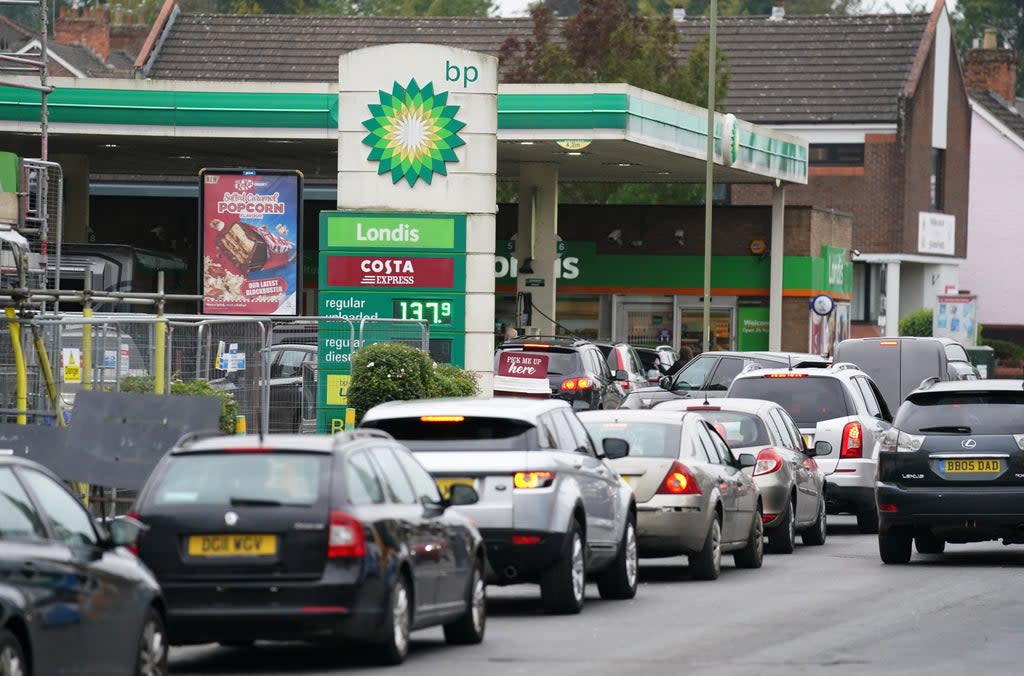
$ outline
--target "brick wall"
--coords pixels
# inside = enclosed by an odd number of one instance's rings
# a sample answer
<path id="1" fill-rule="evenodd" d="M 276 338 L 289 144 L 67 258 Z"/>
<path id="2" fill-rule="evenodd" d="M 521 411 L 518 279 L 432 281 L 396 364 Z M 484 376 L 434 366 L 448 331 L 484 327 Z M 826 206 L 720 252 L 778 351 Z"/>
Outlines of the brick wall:
<path id="1" fill-rule="evenodd" d="M 975 49 L 967 52 L 965 56 L 965 68 L 964 76 L 965 84 L 968 89 L 991 90 L 1005 100 L 1010 102 L 1014 101 L 1017 76 L 1015 59 L 1013 50 L 993 49 Z"/>
<path id="2" fill-rule="evenodd" d="M 806 352 L 808 348 L 809 338 L 809 310 L 807 298 L 790 298 L 783 298 L 782 309 L 782 328 L 781 347 L 782 351 Z"/>
<path id="3" fill-rule="evenodd" d="M 56 42 L 70 45 L 81 44 L 88 47 L 106 61 L 111 51 L 110 28 L 110 22 L 108 14 L 105 8 L 93 7 L 83 11 L 69 11 L 66 6 L 62 6 L 60 15 L 55 23 L 54 29 Z"/>

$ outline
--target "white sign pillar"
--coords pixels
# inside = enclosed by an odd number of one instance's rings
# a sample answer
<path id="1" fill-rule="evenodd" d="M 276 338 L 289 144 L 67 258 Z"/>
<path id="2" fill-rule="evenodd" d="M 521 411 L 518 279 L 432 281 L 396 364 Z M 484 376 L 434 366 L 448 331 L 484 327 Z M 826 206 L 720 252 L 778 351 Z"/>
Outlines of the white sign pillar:
<path id="1" fill-rule="evenodd" d="M 497 59 L 492 56 L 455 48 L 424 44 L 394 44 L 366 48 L 341 55 L 339 65 L 338 210 L 354 211 L 466 214 L 465 280 L 456 280 L 452 288 L 465 290 L 465 338 L 463 364 L 477 374 L 484 395 L 492 391 L 494 339 L 494 262 L 497 148 Z"/>
<path id="2" fill-rule="evenodd" d="M 519 264 L 517 275 L 517 292 L 530 292 L 533 306 L 531 324 L 528 328 L 541 335 L 554 335 L 556 314 L 556 283 L 555 266 L 560 258 L 557 249 L 558 169 L 556 164 L 533 163 L 520 165 L 518 228 L 516 254 Z"/>
<path id="3" fill-rule="evenodd" d="M 781 184 L 773 187 L 771 219 L 771 232 L 769 253 L 770 257 L 769 322 L 769 350 L 778 351 L 782 349 L 783 266 L 784 256 L 784 240 L 785 184 Z"/>

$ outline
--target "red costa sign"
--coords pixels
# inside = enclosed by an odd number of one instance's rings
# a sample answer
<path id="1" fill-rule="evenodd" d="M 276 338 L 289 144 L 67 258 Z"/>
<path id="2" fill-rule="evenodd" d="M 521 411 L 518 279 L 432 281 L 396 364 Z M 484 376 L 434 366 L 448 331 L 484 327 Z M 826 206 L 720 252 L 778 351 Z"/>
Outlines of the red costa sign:
<path id="1" fill-rule="evenodd" d="M 546 378 L 548 367 L 548 355 L 518 354 L 511 352 L 503 352 L 500 356 L 498 368 L 498 375 L 519 378 Z"/>
<path id="2" fill-rule="evenodd" d="M 355 256 L 333 255 L 327 258 L 327 286 L 332 287 L 375 287 L 382 286 L 403 288 L 454 288 L 454 262 L 452 258 L 435 258 L 388 256 Z"/>

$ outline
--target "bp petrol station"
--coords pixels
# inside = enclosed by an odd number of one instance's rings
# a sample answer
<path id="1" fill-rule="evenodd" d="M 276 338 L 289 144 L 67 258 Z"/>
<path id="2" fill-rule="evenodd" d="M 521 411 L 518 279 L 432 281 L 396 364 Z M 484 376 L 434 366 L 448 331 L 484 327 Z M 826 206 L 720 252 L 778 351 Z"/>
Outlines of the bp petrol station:
<path id="1" fill-rule="evenodd" d="M 478 373 L 483 391 L 490 392 L 493 376 L 496 188 L 498 179 L 518 181 L 517 290 L 531 293 L 534 309 L 531 331 L 553 334 L 559 251 L 557 225 L 559 181 L 703 183 L 706 168 L 707 112 L 697 107 L 623 84 L 499 85 L 496 57 L 438 45 L 403 44 L 369 47 L 340 56 L 339 82 L 316 85 L 116 80 L 57 80 L 48 101 L 50 146 L 54 159 L 67 158 L 65 182 L 87 183 L 90 175 L 146 174 L 147 186 L 190 173 L 178 158 L 193 158 L 205 166 L 241 166 L 297 170 L 306 177 L 307 195 L 316 178 L 325 179 L 336 149 L 336 210 L 320 212 L 316 244 L 319 259 L 316 310 L 322 316 L 422 319 L 431 325 L 431 338 L 446 342 L 453 362 Z M 786 183 L 806 183 L 808 148 L 804 140 L 716 113 L 713 170 L 715 183 L 764 183 L 772 186 L 768 347 L 779 350 L 782 340 L 782 272 L 784 194 Z M 0 87 L 0 124 L 16 153 L 31 156 L 38 139 L 38 93 Z M 320 351 L 321 383 L 344 385 L 349 363 L 334 353 L 347 347 L 323 344 Z M 88 211 L 88 192 L 68 190 L 68 212 Z M 65 241 L 85 231 L 69 217 Z M 323 405 L 341 410 L 343 399 L 325 394 Z M 123 148 L 124 163 L 103 148 Z"/>

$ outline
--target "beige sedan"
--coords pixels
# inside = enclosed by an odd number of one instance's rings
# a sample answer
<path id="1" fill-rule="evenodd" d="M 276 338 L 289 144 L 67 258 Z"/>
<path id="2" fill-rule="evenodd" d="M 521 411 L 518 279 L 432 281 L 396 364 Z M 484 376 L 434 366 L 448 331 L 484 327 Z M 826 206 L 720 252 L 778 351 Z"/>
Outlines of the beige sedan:
<path id="1" fill-rule="evenodd" d="M 660 413 L 651 410 L 620 410 L 588 411 L 578 414 L 599 449 L 606 439 L 623 439 L 629 443 L 629 455 L 609 463 L 634 489 L 637 507 L 637 531 L 639 554 L 643 557 L 687 556 L 693 576 L 698 579 L 715 579 L 719 576 L 722 552 L 732 552 L 738 567 L 759 568 L 763 557 L 762 498 L 753 481 L 742 469 L 756 464 L 753 454 L 743 454 L 736 458 L 712 426 L 697 413 Z"/>

